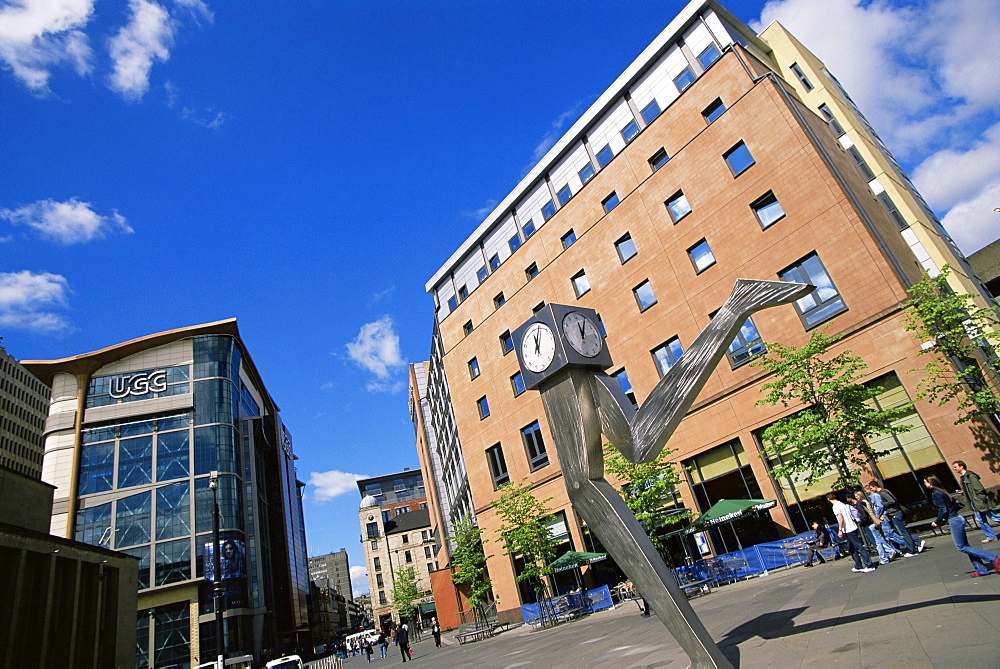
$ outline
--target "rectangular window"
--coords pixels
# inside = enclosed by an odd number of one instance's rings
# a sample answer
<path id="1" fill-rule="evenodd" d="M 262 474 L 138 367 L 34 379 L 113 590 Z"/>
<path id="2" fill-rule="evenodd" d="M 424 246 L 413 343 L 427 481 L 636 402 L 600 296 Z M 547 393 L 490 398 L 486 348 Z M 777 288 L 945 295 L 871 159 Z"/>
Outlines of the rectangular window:
<path id="1" fill-rule="evenodd" d="M 682 191 L 679 191 L 666 201 L 665 204 L 672 220 L 676 223 L 685 216 L 691 213 L 692 209 L 686 197 Z"/>
<path id="2" fill-rule="evenodd" d="M 657 300 L 654 293 L 650 282 L 647 280 L 632 290 L 641 312 L 656 304 Z"/>
<path id="3" fill-rule="evenodd" d="M 503 291 L 494 297 L 493 300 L 495 308 L 499 309 L 506 302 L 505 297 Z"/>
<path id="4" fill-rule="evenodd" d="M 711 123 L 722 115 L 726 111 L 726 107 L 719 97 L 708 106 L 708 107 L 703 110 L 702 114 L 707 123 Z"/>
<path id="5" fill-rule="evenodd" d="M 683 93 L 696 79 L 690 69 L 686 67 L 681 73 L 676 76 L 673 80 L 679 92 Z"/>
<path id="6" fill-rule="evenodd" d="M 653 121 L 662 112 L 655 99 L 654 98 L 641 112 L 642 116 L 647 125 Z"/>
<path id="7" fill-rule="evenodd" d="M 475 357 L 468 361 L 468 366 L 470 373 L 470 379 L 476 379 L 480 374 L 480 367 L 478 361 L 479 360 Z"/>
<path id="8" fill-rule="evenodd" d="M 508 243 L 511 253 L 515 252 L 521 245 L 522 243 L 519 235 L 516 234 L 509 239 Z"/>
<path id="9" fill-rule="evenodd" d="M 481 420 L 484 419 L 490 415 L 490 412 L 486 396 L 485 396 L 477 400 L 477 407 L 479 415 Z"/>
<path id="10" fill-rule="evenodd" d="M 697 57 L 702 67 L 706 69 L 718 59 L 721 55 L 717 47 L 714 43 L 708 45 Z"/>
<path id="11" fill-rule="evenodd" d="M 784 281 L 808 283 L 816 286 L 816 290 L 795 302 L 796 308 L 807 330 L 847 310 L 846 305 L 833 283 L 818 256 L 814 252 L 798 263 L 779 273 L 779 277 Z"/>
<path id="12" fill-rule="evenodd" d="M 430 546 L 426 546 L 425 545 L 424 550 L 425 559 L 430 559 L 433 557 L 431 548 Z"/>
<path id="13" fill-rule="evenodd" d="M 493 478 L 494 489 L 497 489 L 503 485 L 507 484 L 510 480 L 504 456 L 502 451 L 501 444 L 498 443 L 486 450 L 487 461 Z"/>
<path id="14" fill-rule="evenodd" d="M 683 353 L 683 349 L 679 338 L 675 336 L 666 342 L 651 351 L 659 373 L 661 377 L 676 363 Z"/>
<path id="15" fill-rule="evenodd" d="M 627 234 L 614 243 L 622 264 L 626 262 L 637 254 L 637 250 L 634 241 L 629 234 Z"/>
<path id="16" fill-rule="evenodd" d="M 523 440 L 528 458 L 531 471 L 534 471 L 548 465 L 549 461 L 542 436 L 539 423 L 535 421 L 521 430 Z"/>
<path id="17" fill-rule="evenodd" d="M 621 389 L 631 402 L 635 408 L 639 406 L 636 397 L 629 379 L 626 370 L 623 368 L 611 374 L 611 376 L 617 380 Z"/>
<path id="18" fill-rule="evenodd" d="M 408 550 L 404 552 L 405 562 L 409 564 L 413 562 L 412 555 L 412 551 Z"/>
<path id="19" fill-rule="evenodd" d="M 626 144 L 630 143 L 635 137 L 640 132 L 636 122 L 633 120 L 628 123 L 620 132 Z"/>
<path id="20" fill-rule="evenodd" d="M 895 223 L 896 223 L 899 230 L 906 230 L 909 226 L 898 210 L 888 194 L 884 191 L 876 196 L 888 212 Z"/>
<path id="21" fill-rule="evenodd" d="M 688 250 L 689 257 L 697 273 L 700 273 L 709 267 L 715 264 L 716 260 L 706 240 L 703 239 Z"/>
<path id="22" fill-rule="evenodd" d="M 613 159 L 614 155 L 610 147 L 611 146 L 605 146 L 595 154 L 601 167 L 606 166 Z"/>
<path id="23" fill-rule="evenodd" d="M 382 510 L 381 516 L 382 514 L 383 523 L 389 522 L 392 518 L 392 512 L 390 508 L 386 510 Z"/>
<path id="24" fill-rule="evenodd" d="M 487 268 L 484 266 L 477 270 L 477 279 L 479 284 L 481 284 L 485 281 L 488 276 Z"/>
<path id="25" fill-rule="evenodd" d="M 461 302 L 468 298 L 469 293 L 467 285 L 462 285 L 458 290 L 458 296 Z"/>
<path id="26" fill-rule="evenodd" d="M 556 210 L 554 205 L 551 200 L 544 205 L 541 210 L 544 221 L 548 221 L 554 214 Z"/>
<path id="27" fill-rule="evenodd" d="M 378 600 L 380 605 L 385 605 L 387 604 L 387 600 L 386 593 L 382 590 L 381 589 L 378 593 Z"/>
<path id="28" fill-rule="evenodd" d="M 748 317 L 726 352 L 733 370 L 755 357 L 766 353 L 766 348 L 762 339 L 751 318 Z"/>
<path id="29" fill-rule="evenodd" d="M 498 255 L 494 254 L 489 260 L 489 264 L 491 271 L 495 271 L 499 268 L 500 264 L 500 260 Z"/>
<path id="30" fill-rule="evenodd" d="M 501 344 L 502 353 L 505 355 L 513 350 L 514 346 L 512 337 L 509 330 L 503 333 L 499 336 L 500 346 Z"/>
<path id="31" fill-rule="evenodd" d="M 373 566 L 375 571 L 381 571 L 381 568 L 380 557 L 377 556 L 373 558 Z"/>
<path id="32" fill-rule="evenodd" d="M 762 228 L 765 229 L 785 216 L 785 213 L 771 190 L 750 205 Z"/>
<path id="33" fill-rule="evenodd" d="M 620 201 L 618 196 L 617 196 L 616 192 L 613 192 L 602 201 L 602 205 L 605 211 L 605 212 L 609 212 L 613 209 L 618 205 Z"/>
<path id="34" fill-rule="evenodd" d="M 568 203 L 571 198 L 573 194 L 568 184 L 561 188 L 557 193 L 557 198 L 561 206 L 563 206 Z"/>
<path id="35" fill-rule="evenodd" d="M 597 314 L 597 324 L 603 336 L 607 338 L 607 332 L 602 320 L 600 314 Z"/>
<path id="36" fill-rule="evenodd" d="M 743 172 L 755 163 L 754 159 L 742 140 L 726 153 L 723 156 L 735 177 Z"/>
<path id="37" fill-rule="evenodd" d="M 582 270 L 572 277 L 572 283 L 577 297 L 579 298 L 591 290 L 588 278 L 584 270 Z"/>
<path id="38" fill-rule="evenodd" d="M 586 184 L 595 175 L 595 171 L 593 165 L 588 162 L 578 173 L 582 184 Z"/>
<path id="39" fill-rule="evenodd" d="M 458 304 L 456 296 L 452 296 L 448 298 L 447 303 L 449 311 L 453 311 L 457 308 Z"/>
<path id="40" fill-rule="evenodd" d="M 818 109 L 823 117 L 838 137 L 842 136 L 846 133 L 844 129 L 826 104 L 821 104 Z"/>
<path id="41" fill-rule="evenodd" d="M 542 301 L 537 304 L 532 308 L 532 312 L 536 314 L 543 309 L 545 305 L 545 301 Z"/>
<path id="42" fill-rule="evenodd" d="M 471 320 L 470 320 L 463 324 L 463 333 L 467 336 L 473 332 L 473 325 Z"/>
<path id="43" fill-rule="evenodd" d="M 383 576 L 381 573 L 377 573 L 376 576 L 376 583 L 377 587 L 381 588 L 384 587 L 384 583 Z"/>
<path id="44" fill-rule="evenodd" d="M 660 148 L 656 153 L 648 159 L 650 165 L 653 172 L 657 171 L 661 167 L 670 159 L 664 148 Z"/>
<path id="45" fill-rule="evenodd" d="M 812 91 L 814 87 L 806 76 L 802 69 L 797 63 L 790 64 L 790 69 L 802 85 L 806 92 Z"/>
<path id="46" fill-rule="evenodd" d="M 525 274 L 528 281 L 532 280 L 534 277 L 538 275 L 539 271 L 536 263 L 531 263 L 525 270 Z"/>
<path id="47" fill-rule="evenodd" d="M 401 539 L 402 537 L 402 542 L 403 544 L 407 544 L 409 543 L 409 539 L 407 534 L 403 533 Z"/>
<path id="48" fill-rule="evenodd" d="M 571 228 L 561 239 L 564 250 L 565 249 L 569 248 L 577 239 L 575 232 Z"/>
<path id="49" fill-rule="evenodd" d="M 523 232 L 525 240 L 531 237 L 534 233 L 536 229 L 535 225 L 532 219 L 529 219 L 522 227 Z"/>
<path id="50" fill-rule="evenodd" d="M 852 158 L 865 178 L 869 182 L 875 178 L 875 175 L 855 146 L 852 146 L 846 149 L 847 152 Z"/>
<path id="51" fill-rule="evenodd" d="M 370 546 L 371 550 L 378 550 L 378 545 L 379 545 L 377 540 L 373 540 L 370 542 Z"/>
<path id="52" fill-rule="evenodd" d="M 518 396 L 524 392 L 525 392 L 525 386 L 522 375 L 519 371 L 510 378 L 514 396 Z"/>

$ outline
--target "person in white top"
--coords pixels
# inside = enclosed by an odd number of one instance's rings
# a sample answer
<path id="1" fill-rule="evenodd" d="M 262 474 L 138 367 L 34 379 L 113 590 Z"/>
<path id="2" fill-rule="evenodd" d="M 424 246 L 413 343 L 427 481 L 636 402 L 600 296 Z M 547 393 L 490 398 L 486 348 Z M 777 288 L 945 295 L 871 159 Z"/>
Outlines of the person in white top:
<path id="1" fill-rule="evenodd" d="M 852 572 L 867 573 L 874 570 L 870 556 L 859 535 L 859 527 L 852 515 L 852 510 L 856 513 L 855 508 L 839 500 L 834 492 L 829 492 L 826 497 L 831 502 L 838 525 L 838 536 L 847 539 L 855 565 Z"/>

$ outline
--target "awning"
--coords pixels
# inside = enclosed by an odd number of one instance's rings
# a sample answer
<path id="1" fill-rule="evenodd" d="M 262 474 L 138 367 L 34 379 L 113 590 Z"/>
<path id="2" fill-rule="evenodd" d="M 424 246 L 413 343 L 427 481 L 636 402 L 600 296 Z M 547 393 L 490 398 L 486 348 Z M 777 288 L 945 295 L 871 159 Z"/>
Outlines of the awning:
<path id="1" fill-rule="evenodd" d="M 725 500 L 719 501 L 683 530 L 684 534 L 689 535 L 713 526 L 738 520 L 748 517 L 755 517 L 764 511 L 776 507 L 776 500 L 749 499 L 739 499 Z"/>
<path id="2" fill-rule="evenodd" d="M 569 551 L 563 555 L 549 565 L 555 573 L 569 570 L 586 564 L 590 564 L 607 559 L 607 554 L 603 553 Z"/>

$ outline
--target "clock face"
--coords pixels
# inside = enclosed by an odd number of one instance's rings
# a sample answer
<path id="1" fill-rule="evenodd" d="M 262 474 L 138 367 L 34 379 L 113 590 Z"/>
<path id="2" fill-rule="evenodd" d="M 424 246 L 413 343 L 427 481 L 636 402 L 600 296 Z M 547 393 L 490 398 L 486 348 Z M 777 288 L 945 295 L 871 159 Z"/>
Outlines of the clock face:
<path id="1" fill-rule="evenodd" d="M 562 330 L 565 338 L 572 348 L 583 356 L 592 358 L 598 355 L 603 347 L 603 339 L 596 325 L 582 314 L 577 312 L 570 312 L 563 317 L 562 324 Z"/>
<path id="2" fill-rule="evenodd" d="M 552 362 L 555 354 L 555 339 L 552 331 L 545 323 L 533 323 L 524 334 L 521 344 L 521 354 L 525 367 L 532 372 L 539 373 L 547 369 Z"/>

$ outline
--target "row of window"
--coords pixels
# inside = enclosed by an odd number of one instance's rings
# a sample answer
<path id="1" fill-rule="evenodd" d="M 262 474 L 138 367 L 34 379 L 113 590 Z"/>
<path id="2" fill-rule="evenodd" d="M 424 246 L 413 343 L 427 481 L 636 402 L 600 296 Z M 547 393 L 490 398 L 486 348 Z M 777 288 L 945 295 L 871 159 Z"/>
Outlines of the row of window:
<path id="1" fill-rule="evenodd" d="M 530 471 L 534 472 L 548 465 L 549 461 L 538 420 L 520 429 L 523 444 L 528 459 Z M 498 443 L 486 450 L 486 456 L 494 484 L 494 490 L 510 482 L 510 478 L 501 443 Z"/>
<path id="2" fill-rule="evenodd" d="M 538 229 L 533 218 L 521 223 L 521 233 L 515 232 L 508 240 L 507 245 L 512 255 Z M 712 42 L 696 58 L 705 70 L 721 56 L 719 48 Z M 685 67 L 673 80 L 680 94 L 697 80 L 690 67 Z M 493 254 L 487 261 L 488 269 L 485 265 L 476 272 L 478 284 L 482 284 L 492 271 L 496 271 L 502 263 L 498 254 Z M 646 127 L 663 112 L 654 98 L 639 112 Z M 616 155 L 608 143 L 593 153 L 600 168 L 606 167 Z M 637 121 L 633 120 L 619 131 L 626 146 L 642 131 Z M 467 284 L 459 287 L 454 295 L 447 299 L 449 313 L 468 297 L 470 292 Z M 701 113 L 709 124 L 725 111 L 725 105 L 718 99 Z M 583 187 L 596 175 L 595 166 L 589 161 L 576 173 Z M 567 183 L 557 190 L 555 199 L 560 208 L 566 205 L 575 194 Z M 556 203 L 550 200 L 541 207 L 542 222 L 546 222 L 557 212 Z M 662 149 L 649 160 L 654 171 L 668 161 L 666 150 Z M 618 204 L 618 196 L 613 193 L 601 203 L 607 212 Z"/>

